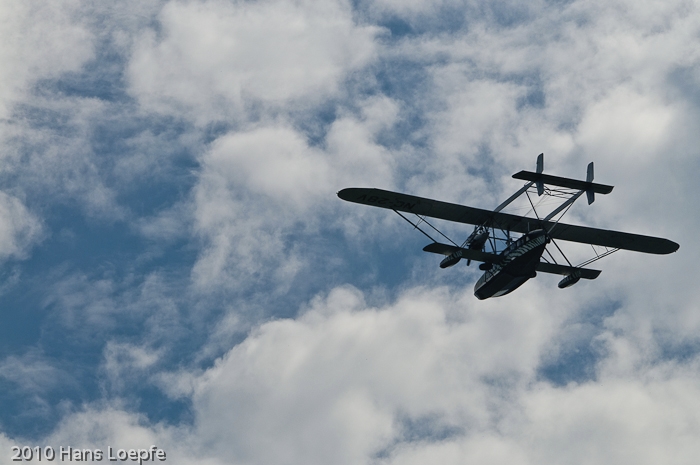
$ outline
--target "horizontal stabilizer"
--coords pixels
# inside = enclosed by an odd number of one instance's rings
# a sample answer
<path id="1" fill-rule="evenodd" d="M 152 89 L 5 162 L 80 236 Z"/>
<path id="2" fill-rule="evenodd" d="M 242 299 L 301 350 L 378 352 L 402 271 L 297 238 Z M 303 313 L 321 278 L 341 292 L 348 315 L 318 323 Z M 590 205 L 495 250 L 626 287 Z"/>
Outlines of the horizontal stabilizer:
<path id="1" fill-rule="evenodd" d="M 428 245 L 423 248 L 424 251 L 448 256 L 457 251 L 461 251 L 461 258 L 482 262 L 494 263 L 498 260 L 499 256 L 496 254 L 489 253 L 471 249 L 462 248 L 452 245 L 435 242 Z"/>
<path id="2" fill-rule="evenodd" d="M 592 269 L 574 267 L 544 262 L 540 262 L 537 267 L 537 271 L 547 273 L 563 275 L 568 276 L 574 273 L 579 274 L 581 278 L 588 279 L 595 279 L 600 275 L 601 271 Z"/>
<path id="3" fill-rule="evenodd" d="M 593 192 L 601 194 L 608 194 L 613 191 L 614 186 L 600 184 L 578 180 L 528 171 L 523 170 L 513 175 L 512 178 L 561 187 Z"/>

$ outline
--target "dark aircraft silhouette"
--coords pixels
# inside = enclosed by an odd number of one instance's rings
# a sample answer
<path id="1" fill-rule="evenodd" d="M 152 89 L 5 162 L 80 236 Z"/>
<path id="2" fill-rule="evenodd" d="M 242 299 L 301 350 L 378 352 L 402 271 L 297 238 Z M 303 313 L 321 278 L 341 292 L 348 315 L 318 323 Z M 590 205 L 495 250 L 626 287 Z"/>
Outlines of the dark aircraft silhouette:
<path id="1" fill-rule="evenodd" d="M 475 284 L 474 293 L 479 300 L 505 295 L 515 290 L 539 272 L 558 274 L 564 276 L 557 286 L 562 289 L 573 285 L 581 279 L 596 279 L 602 271 L 586 268 L 591 263 L 621 249 L 654 254 L 668 254 L 679 250 L 679 244 L 667 239 L 560 223 L 560 219 L 577 199 L 585 193 L 589 204 L 594 202 L 596 194 L 609 194 L 614 186 L 593 183 L 594 170 L 592 161 L 588 166 L 586 181 L 543 174 L 543 154 L 539 154 L 535 172 L 523 171 L 514 174 L 513 178 L 528 181 L 525 185 L 492 211 L 373 188 L 347 188 L 336 193 L 342 200 L 389 209 L 394 211 L 433 241 L 422 250 L 444 255 L 439 267 L 446 268 L 454 265 L 462 259 L 481 262 L 479 268 L 485 272 Z M 543 218 L 519 216 L 500 212 L 509 204 L 525 193 L 530 200 L 530 192 L 565 199 L 563 203 Z M 576 266 L 571 264 L 556 243 L 555 239 L 583 243 L 604 248 L 604 252 L 595 251 L 594 257 Z M 475 225 L 474 230 L 460 246 L 456 244 L 427 222 L 426 217 Z M 400 212 L 413 214 L 453 244 L 447 244 L 438 242 Z M 547 244 L 554 244 L 568 264 L 558 264 L 547 248 Z M 514 238 L 511 233 L 522 233 L 520 237 Z"/>

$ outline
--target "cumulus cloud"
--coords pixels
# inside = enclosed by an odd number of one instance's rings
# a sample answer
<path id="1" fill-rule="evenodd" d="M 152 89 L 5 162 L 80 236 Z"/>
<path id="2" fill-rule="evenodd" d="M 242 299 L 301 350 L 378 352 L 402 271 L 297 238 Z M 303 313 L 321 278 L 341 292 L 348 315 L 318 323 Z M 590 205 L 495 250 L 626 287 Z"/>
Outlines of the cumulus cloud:
<path id="1" fill-rule="evenodd" d="M 48 444 L 98 448 L 162 446 L 173 463 L 543 463 L 657 463 L 670 456 L 678 464 L 697 458 L 698 379 L 697 294 L 694 278 L 697 185 L 697 21 L 693 5 L 682 2 L 600 2 L 536 3 L 508 12 L 513 5 L 443 2 L 227 2 L 211 0 L 149 3 L 145 20 L 126 21 L 109 39 L 127 59 L 109 63 L 120 105 L 102 96 L 69 95 L 60 73 L 79 70 L 90 53 L 89 39 L 63 62 L 54 56 L 81 36 L 72 3 L 61 6 L 55 43 L 27 35 L 38 51 L 27 63 L 9 58 L 18 75 L 0 72 L 16 102 L 32 87 L 28 68 L 54 80 L 2 129 L 14 165 L 2 182 L 18 184 L 0 196 L 0 256 L 23 258 L 44 228 L 21 191 L 48 210 L 79 197 L 85 213 L 129 220 L 145 246 L 130 236 L 111 238 L 103 262 L 74 272 L 51 262 L 36 305 L 47 310 L 37 344 L 54 347 L 42 358 L 6 356 L 0 367 L 5 380 L 35 391 L 37 400 L 49 406 L 50 377 L 61 373 L 49 357 L 79 359 L 65 349 L 91 351 L 97 387 L 61 410 L 62 420 L 42 440 Z M 526 167 L 544 150 L 547 171 L 580 178 L 588 161 L 595 160 L 597 180 L 618 185 L 613 195 L 571 211 L 573 219 L 599 226 L 662 235 L 681 242 L 681 253 L 666 258 L 619 253 L 606 260 L 602 277 L 559 292 L 553 276 L 540 276 L 509 296 L 479 303 L 471 294 L 476 267 L 439 270 L 436 261 L 403 247 L 412 233 L 394 214 L 339 202 L 334 192 L 348 186 L 384 187 L 489 208 L 517 188 L 507 176 Z M 153 413 L 148 404 L 158 395 L 189 410 L 192 416 Z M 20 4 L 14 6 L 20 19 L 29 15 Z M 73 220 L 55 223 L 69 231 Z M 128 265 L 111 264 L 126 254 Z"/>
<path id="2" fill-rule="evenodd" d="M 328 202 L 343 185 L 381 185 L 389 188 L 393 184 L 392 171 L 395 154 L 376 142 L 378 134 L 396 120 L 396 104 L 389 99 L 377 98 L 364 101 L 357 116 L 349 114 L 333 122 L 327 133 L 325 147 L 312 146 L 299 131 L 283 123 L 253 128 L 244 132 L 231 132 L 215 140 L 202 158 L 202 175 L 195 189 L 195 228 L 208 242 L 206 250 L 194 268 L 199 283 L 222 283 L 235 276 L 231 282 L 240 285 L 249 281 L 244 275 L 263 273 L 272 268 L 284 282 L 304 268 L 303 259 L 287 246 L 288 236 L 296 230 L 315 230 L 324 217 L 335 209 Z"/>
<path id="3" fill-rule="evenodd" d="M 129 70 L 131 91 L 147 109 L 164 112 L 182 112 L 199 123 L 225 118 L 238 121 L 248 108 L 259 104 L 276 106 L 303 98 L 306 105 L 334 94 L 346 73 L 367 63 L 375 56 L 374 38 L 378 28 L 354 24 L 349 1 L 253 2 L 194 1 L 168 3 L 159 14 L 160 32 L 147 31 L 135 47 Z"/>
<path id="4" fill-rule="evenodd" d="M 463 463 L 464 457 L 489 463 L 580 462 L 605 460 L 614 463 L 656 463 L 660 457 L 674 457 L 678 463 L 692 463 L 697 453 L 697 360 L 659 365 L 636 364 L 632 369 L 602 361 L 593 380 L 558 387 L 539 379 L 538 368 L 542 354 L 577 307 L 570 295 L 560 294 L 556 303 L 547 300 L 540 290 L 523 287 L 518 312 L 502 300 L 484 307 L 467 292 L 452 292 L 445 288 L 405 290 L 395 301 L 378 306 L 368 305 L 362 293 L 350 287 L 337 288 L 312 300 L 299 318 L 265 322 L 203 374 L 171 374 L 170 385 L 179 381 L 191 385 L 195 420 L 193 427 L 181 428 L 154 425 L 115 406 L 89 409 L 66 418 L 48 441 L 85 447 L 127 443 L 137 448 L 155 443 L 167 449 L 175 463 L 298 463 L 321 464 L 330 460 L 340 463 Z M 609 345 L 610 359 L 630 359 L 638 348 L 629 347 L 626 356 Z M 140 366 L 152 359 L 138 356 Z"/>
<path id="5" fill-rule="evenodd" d="M 484 155 L 492 154 L 494 162 L 505 167 L 507 172 L 518 169 L 540 152 L 556 155 L 548 158 L 549 167 L 558 171 L 569 169 L 582 158 L 622 160 L 613 147 L 622 148 L 629 133 L 623 126 L 645 134 L 623 149 L 628 153 L 655 133 L 659 143 L 663 125 L 681 122 L 672 116 L 683 98 L 671 90 L 669 78 L 693 66 L 692 36 L 698 28 L 697 21 L 687 13 L 688 5 L 682 2 L 672 4 L 653 2 L 650 9 L 631 7 L 625 3 L 605 4 L 576 2 L 556 6 L 532 5 L 537 14 L 525 15 L 513 25 L 498 23 L 497 17 L 476 15 L 466 28 L 452 34 L 419 35 L 406 37 L 397 48 L 407 57 L 431 62 L 430 75 L 437 86 L 428 87 L 434 105 L 428 107 L 436 156 L 446 153 L 439 166 L 448 167 L 458 157 L 477 169 Z M 587 137 L 594 124 L 608 129 L 614 143 L 594 142 Z M 606 103 L 616 108 L 600 118 L 591 113 L 603 108 Z M 624 117 L 625 112 L 635 113 L 633 118 Z M 614 124 L 602 122 L 614 118 Z M 645 143 L 643 150 L 652 150 Z M 446 54 L 451 59 L 441 60 Z"/>
<path id="6" fill-rule="evenodd" d="M 532 369 L 529 349 L 521 345 L 523 359 L 502 363 L 503 346 L 485 347 L 486 339 L 493 337 L 492 331 L 502 334 L 516 328 L 498 325 L 499 318 L 485 315 L 474 326 L 446 323 L 448 306 L 461 305 L 453 301 L 448 304 L 440 291 L 426 292 L 419 290 L 407 293 L 393 306 L 386 308 L 368 308 L 356 290 L 341 288 L 331 292 L 327 299 L 316 299 L 298 321 L 283 320 L 264 325 L 205 374 L 195 390 L 195 406 L 201 415 L 198 425 L 204 436 L 217 438 L 220 445 L 234 441 L 234 448 L 218 448 L 217 452 L 247 463 L 322 463 L 332 460 L 355 464 L 367 460 L 391 444 L 400 432 L 400 415 L 416 418 L 435 414 L 447 424 L 488 421 L 489 413 L 481 392 L 473 384 L 481 375 L 508 384 L 517 380 L 519 371 Z M 474 389 L 470 398 L 454 404 L 460 389 Z M 221 428 L 231 414 L 240 420 L 233 428 Z M 534 331 L 529 333 L 536 347 Z M 477 338 L 464 336 L 480 334 Z"/>
<path id="7" fill-rule="evenodd" d="M 329 163 L 320 151 L 309 146 L 299 133 L 290 128 L 280 127 L 268 127 L 256 129 L 245 133 L 234 133 L 219 139 L 213 144 L 207 163 L 212 171 L 221 175 L 233 186 L 244 187 L 253 194 L 264 194 L 273 198 L 279 202 L 288 202 L 292 207 L 304 205 L 321 193 L 333 189 Z"/>

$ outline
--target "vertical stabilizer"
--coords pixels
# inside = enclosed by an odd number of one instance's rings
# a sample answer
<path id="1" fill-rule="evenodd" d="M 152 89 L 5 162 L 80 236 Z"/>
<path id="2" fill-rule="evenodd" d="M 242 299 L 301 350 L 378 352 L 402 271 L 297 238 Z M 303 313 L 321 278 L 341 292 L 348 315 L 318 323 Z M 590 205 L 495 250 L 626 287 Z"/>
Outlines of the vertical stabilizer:
<path id="1" fill-rule="evenodd" d="M 543 161 L 544 154 L 542 153 L 538 155 L 536 165 L 536 173 L 539 174 L 543 173 L 543 171 L 544 159 Z M 536 182 L 537 192 L 539 196 L 543 195 L 544 191 L 544 183 L 540 180 Z"/>
<path id="2" fill-rule="evenodd" d="M 594 163 L 590 162 L 587 168 L 587 172 L 586 183 L 592 183 L 594 176 Z M 595 199 L 595 195 L 594 190 L 590 188 L 586 190 L 588 202 L 589 205 L 593 203 Z"/>

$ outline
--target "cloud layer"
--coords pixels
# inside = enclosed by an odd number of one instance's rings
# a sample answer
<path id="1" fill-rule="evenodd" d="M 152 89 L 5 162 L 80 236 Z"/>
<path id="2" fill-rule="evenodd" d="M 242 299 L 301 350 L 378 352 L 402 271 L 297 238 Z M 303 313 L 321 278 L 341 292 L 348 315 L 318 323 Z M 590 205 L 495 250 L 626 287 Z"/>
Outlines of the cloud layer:
<path id="1" fill-rule="evenodd" d="M 700 422 L 697 294 L 694 276 L 698 155 L 698 19 L 689 2 L 465 2 L 228 1 L 154 1 L 113 8 L 75 0 L 46 5 L 12 1 L 0 7 L 1 99 L 0 241 L 3 311 L 0 363 L 0 440 L 5 451 L 16 445 L 93 448 L 164 448 L 171 463 L 245 464 L 578 463 L 695 463 Z M 389 188 L 490 209 L 520 186 L 509 175 L 532 166 L 538 152 L 546 153 L 546 169 L 559 175 L 581 177 L 589 160 L 596 162 L 596 180 L 617 186 L 612 195 L 572 208 L 569 221 L 668 237 L 681 243 L 681 252 L 663 258 L 619 252 L 603 262 L 601 278 L 558 291 L 555 277 L 539 276 L 510 296 L 481 302 L 471 295 L 477 267 L 442 269 L 419 249 L 428 241 L 393 214 L 338 201 L 335 191 L 352 186 Z M 445 231 L 463 240 L 470 228 L 441 224 Z"/>

